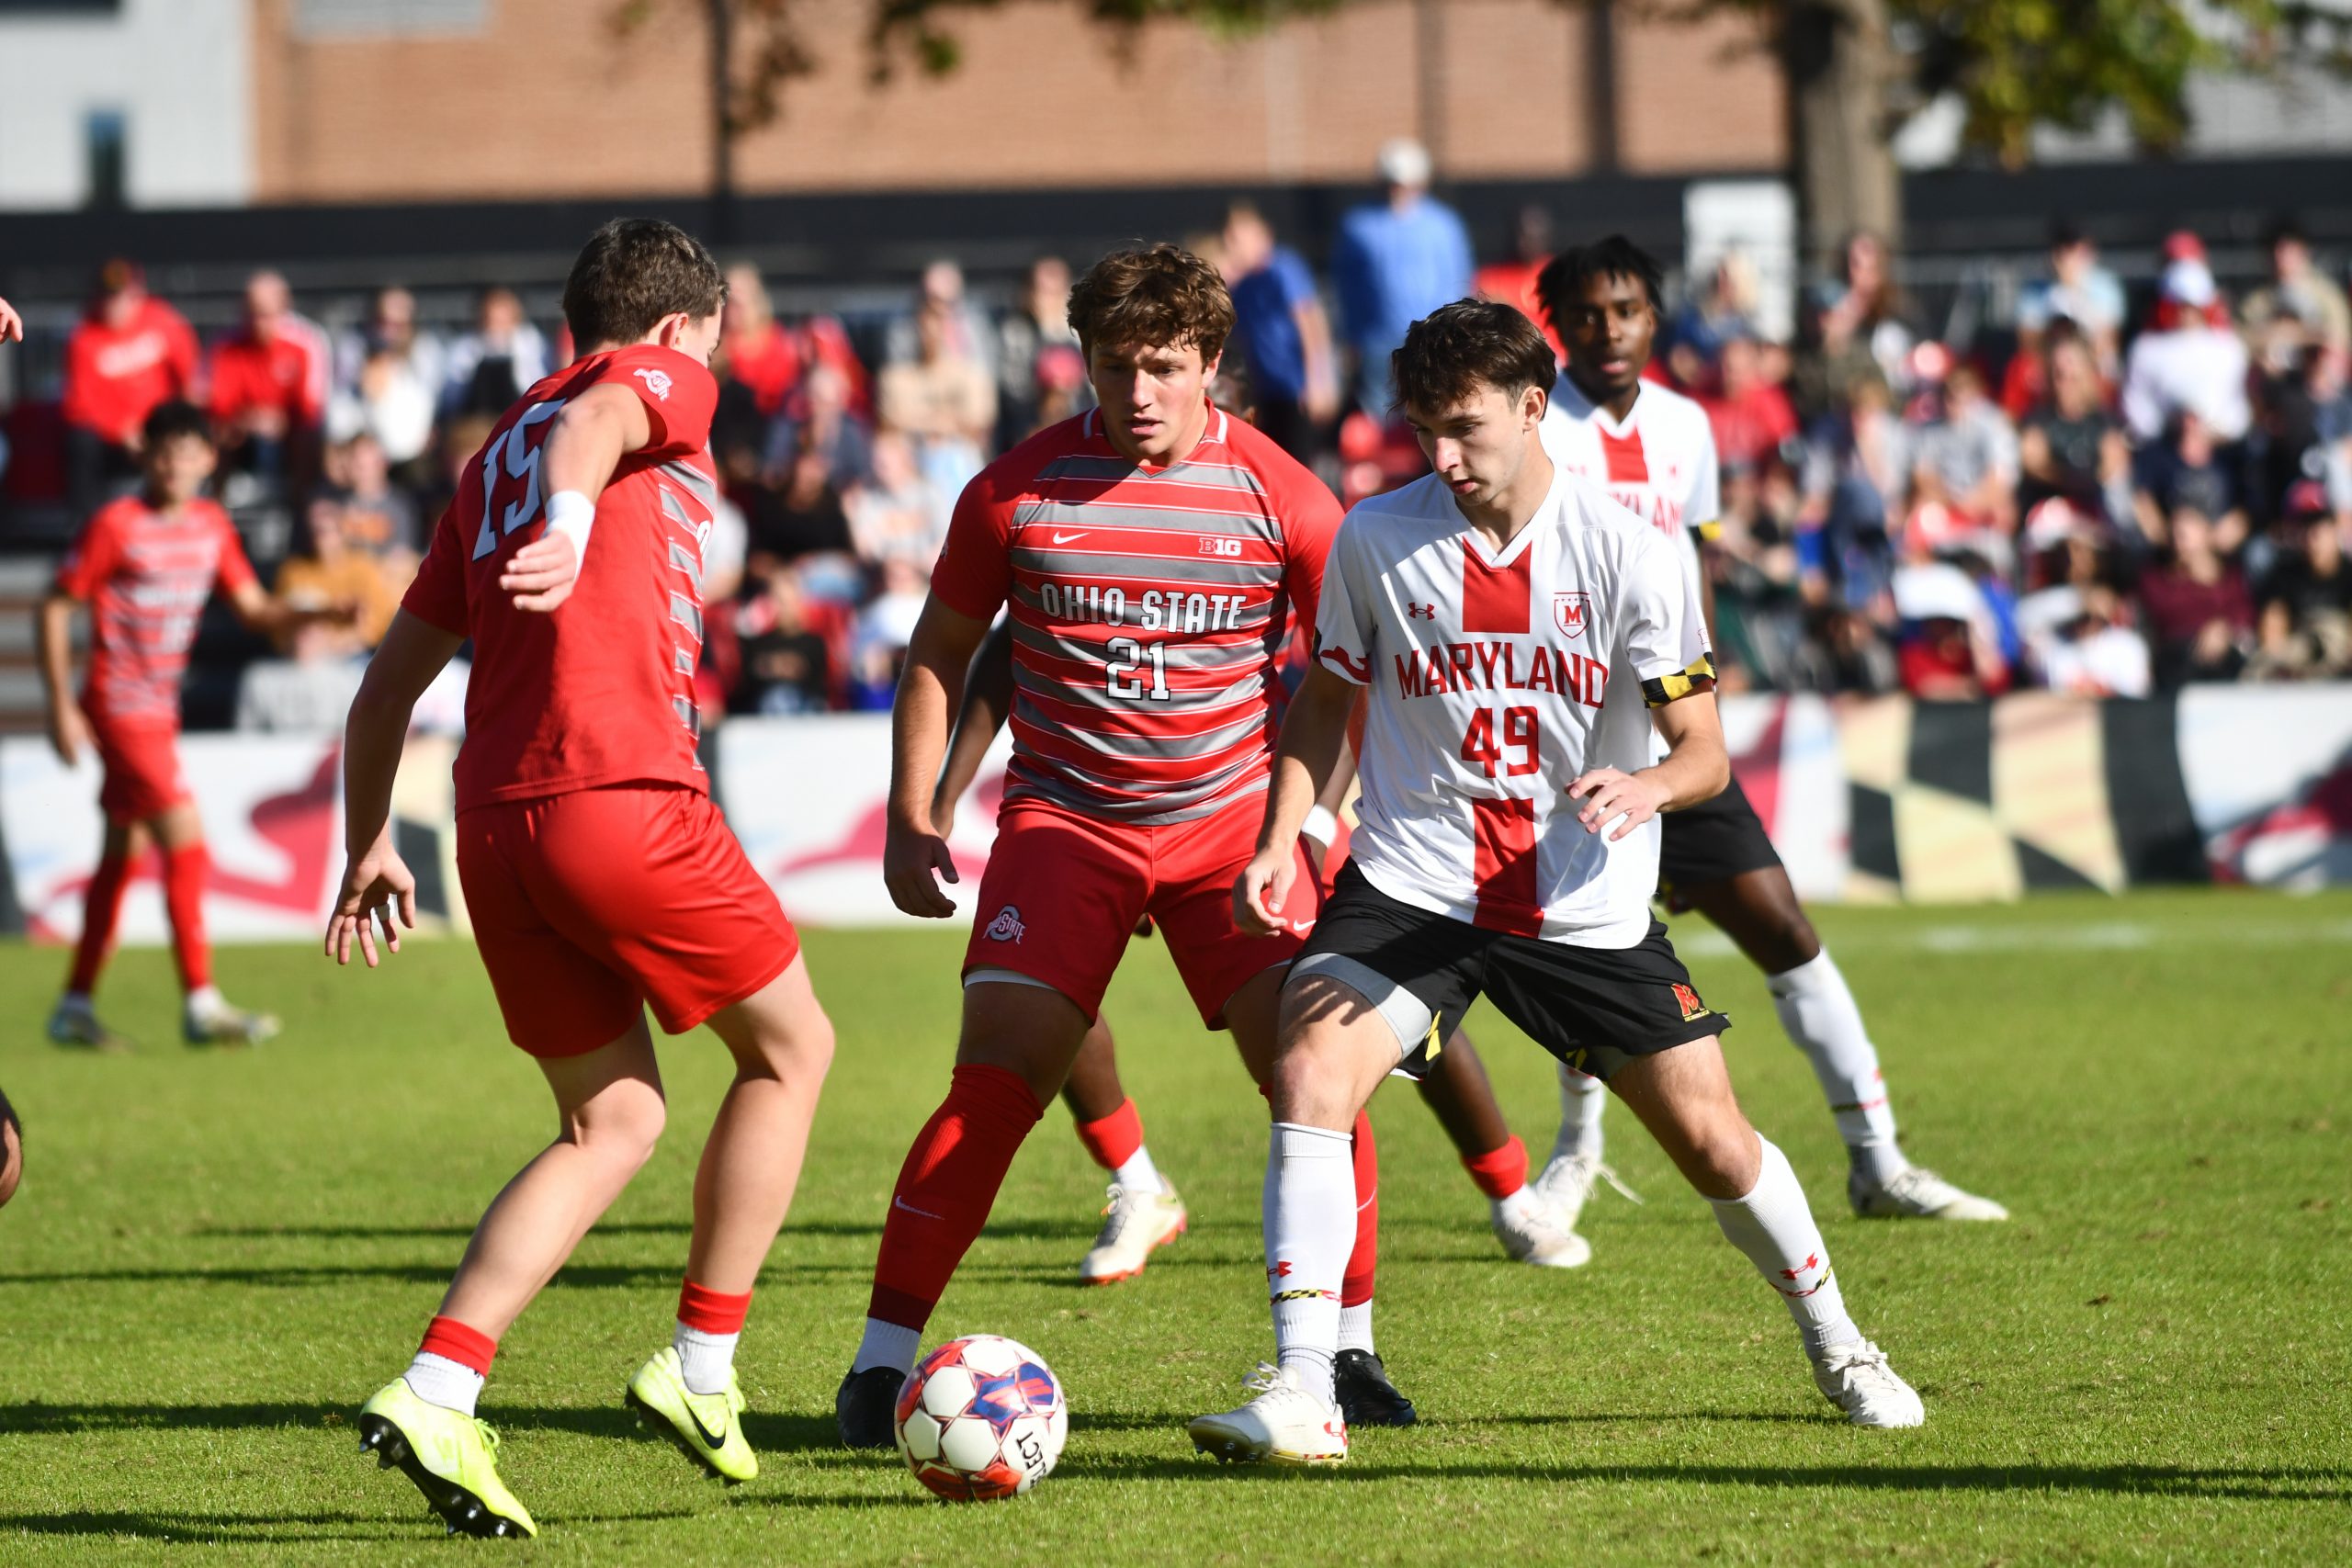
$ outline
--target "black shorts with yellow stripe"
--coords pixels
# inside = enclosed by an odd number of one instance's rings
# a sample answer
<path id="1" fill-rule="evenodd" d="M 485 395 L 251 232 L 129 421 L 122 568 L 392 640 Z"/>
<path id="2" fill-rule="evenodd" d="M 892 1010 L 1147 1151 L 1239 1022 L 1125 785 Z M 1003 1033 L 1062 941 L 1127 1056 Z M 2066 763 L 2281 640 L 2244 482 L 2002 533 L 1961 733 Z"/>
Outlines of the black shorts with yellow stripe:
<path id="1" fill-rule="evenodd" d="M 1590 948 L 1487 930 L 1394 900 L 1373 886 L 1351 862 L 1340 870 L 1290 980 L 1320 975 L 1357 991 L 1380 1013 L 1398 1040 L 1401 1070 L 1419 1077 L 1478 996 L 1487 995 L 1503 1015 L 1566 1065 L 1606 1080 L 1624 1062 L 1720 1033 L 1731 1021 L 1702 1002 L 1660 923 L 1653 920 L 1641 942 L 1625 949 Z"/>

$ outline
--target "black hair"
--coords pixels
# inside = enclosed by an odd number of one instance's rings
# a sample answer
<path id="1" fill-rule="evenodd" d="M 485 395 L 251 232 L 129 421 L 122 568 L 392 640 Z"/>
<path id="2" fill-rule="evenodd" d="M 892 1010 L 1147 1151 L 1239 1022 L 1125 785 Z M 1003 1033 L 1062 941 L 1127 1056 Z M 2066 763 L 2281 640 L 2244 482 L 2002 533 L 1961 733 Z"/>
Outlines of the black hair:
<path id="1" fill-rule="evenodd" d="M 20 1148 L 24 1138 L 21 1121 L 4 1090 L 0 1090 L 0 1124 L 16 1130 Z"/>
<path id="2" fill-rule="evenodd" d="M 153 452 L 175 440 L 192 436 L 212 446 L 214 440 L 209 417 L 194 404 L 182 400 L 171 400 L 157 405 L 148 415 L 142 426 L 143 449 Z"/>
<path id="3" fill-rule="evenodd" d="M 1622 234 L 1611 234 L 1591 244 L 1566 248 L 1546 264 L 1537 276 L 1536 290 L 1540 303 L 1555 332 L 1561 328 L 1563 318 L 1593 280 L 1602 278 L 1630 277 L 1641 282 L 1653 310 L 1664 309 L 1664 272 L 1659 261 Z"/>

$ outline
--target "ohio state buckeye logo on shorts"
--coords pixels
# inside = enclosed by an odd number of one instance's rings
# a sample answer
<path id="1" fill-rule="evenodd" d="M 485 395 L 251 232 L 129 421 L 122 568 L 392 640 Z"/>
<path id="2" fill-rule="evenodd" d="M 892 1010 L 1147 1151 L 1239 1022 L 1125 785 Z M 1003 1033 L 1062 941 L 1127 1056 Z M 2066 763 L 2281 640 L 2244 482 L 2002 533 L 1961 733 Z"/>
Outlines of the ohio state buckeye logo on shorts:
<path id="1" fill-rule="evenodd" d="M 1020 942 L 1026 930 L 1016 906 L 1008 904 L 1000 910 L 983 933 L 990 941 Z"/>

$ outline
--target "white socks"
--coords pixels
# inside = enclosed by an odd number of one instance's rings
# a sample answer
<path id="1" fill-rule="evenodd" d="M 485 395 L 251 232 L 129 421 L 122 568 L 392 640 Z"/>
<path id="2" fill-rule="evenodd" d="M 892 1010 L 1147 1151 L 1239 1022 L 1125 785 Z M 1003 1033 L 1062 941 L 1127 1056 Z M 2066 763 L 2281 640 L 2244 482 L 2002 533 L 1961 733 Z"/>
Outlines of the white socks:
<path id="1" fill-rule="evenodd" d="M 1603 1152 L 1602 1117 L 1608 1096 L 1602 1080 L 1562 1064 L 1558 1066 L 1562 1115 L 1561 1123 L 1551 1158 L 1585 1157 L 1599 1163 Z"/>
<path id="2" fill-rule="evenodd" d="M 208 1019 L 216 1015 L 226 1008 L 225 998 L 216 985 L 207 984 L 187 992 L 185 1000 L 185 1010 L 190 1018 Z"/>
<path id="3" fill-rule="evenodd" d="M 702 1396 L 724 1392 L 729 1380 L 732 1358 L 741 1333 L 720 1335 L 696 1330 L 679 1321 L 673 1332 L 673 1346 L 680 1359 L 683 1381 L 689 1392 Z"/>
<path id="4" fill-rule="evenodd" d="M 1808 1355 L 1817 1359 L 1826 1348 L 1862 1337 L 1846 1313 L 1825 1247 L 1802 1188 L 1783 1153 L 1758 1134 L 1762 1165 L 1755 1186 L 1744 1198 L 1710 1201 L 1724 1236 L 1752 1261 L 1761 1276 L 1781 1294 L 1802 1335 Z"/>
<path id="5" fill-rule="evenodd" d="M 1164 1192 L 1165 1185 L 1146 1146 L 1139 1145 L 1132 1156 L 1114 1169 L 1114 1179 L 1123 1189 L 1136 1192 Z"/>
<path id="6" fill-rule="evenodd" d="M 403 1376 L 411 1390 L 424 1401 L 472 1418 L 476 1411 L 478 1397 L 486 1379 L 469 1368 L 457 1361 L 434 1353 L 419 1352 Z"/>
<path id="7" fill-rule="evenodd" d="M 1376 1354 L 1373 1334 L 1373 1303 L 1368 1300 L 1353 1305 L 1343 1305 L 1340 1310 L 1337 1348 L 1342 1351 L 1352 1349 Z"/>
<path id="8" fill-rule="evenodd" d="M 1295 1371 L 1301 1385 L 1329 1404 L 1334 1399 L 1333 1362 L 1340 1343 L 1340 1286 L 1353 1242 L 1355 1199 L 1351 1134 L 1280 1122 L 1272 1123 L 1262 1199 L 1265 1256 L 1279 1366 Z M 1369 1304 L 1361 1309 L 1368 1339 Z"/>
<path id="9" fill-rule="evenodd" d="M 1826 949 L 1804 965 L 1767 978 L 1782 1027 L 1810 1061 L 1858 1171 L 1882 1185 L 1907 1166 L 1896 1145 L 1896 1126 L 1883 1081 L 1878 1055 L 1866 1030 L 1859 1008 Z"/>
<path id="10" fill-rule="evenodd" d="M 1523 1184 L 1518 1190 L 1496 1202 L 1499 1213 L 1523 1225 L 1550 1218 L 1550 1211 L 1531 1187 Z"/>
<path id="11" fill-rule="evenodd" d="M 854 1374 L 876 1367 L 890 1367 L 904 1372 L 910 1372 L 916 1359 L 920 1343 L 920 1330 L 888 1323 L 869 1316 L 865 1319 L 863 1337 L 851 1369 Z"/>

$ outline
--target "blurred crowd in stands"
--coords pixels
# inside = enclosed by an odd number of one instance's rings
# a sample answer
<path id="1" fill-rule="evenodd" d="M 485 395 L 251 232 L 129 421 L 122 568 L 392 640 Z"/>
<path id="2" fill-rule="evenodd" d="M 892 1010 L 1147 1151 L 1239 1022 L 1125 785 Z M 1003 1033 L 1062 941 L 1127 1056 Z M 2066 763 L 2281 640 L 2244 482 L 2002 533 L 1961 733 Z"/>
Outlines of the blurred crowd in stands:
<path id="1" fill-rule="evenodd" d="M 1651 374 L 1705 404 L 1723 458 L 1723 536 L 1710 554 L 1726 687 L 1976 698 L 2028 687 L 2132 697 L 2196 681 L 2315 679 L 2352 675 L 2352 310 L 2300 231 L 2283 222 L 2268 240 L 2269 279 L 2232 300 L 2193 233 L 2167 240 L 2154 287 L 2135 300 L 2082 233 L 2062 229 L 2010 321 L 1957 344 L 1938 341 L 1874 236 L 1854 237 L 1831 284 L 1807 292 L 1788 342 L 1770 334 L 1756 267 L 1733 251 L 1664 302 Z M 780 319 L 756 269 L 730 268 L 713 447 L 729 503 L 707 547 L 706 706 L 765 715 L 885 707 L 958 491 L 994 454 L 1092 401 L 1067 312 L 1070 262 L 1037 259 L 1002 309 L 984 309 L 952 260 L 926 266 L 898 312 L 852 330 L 832 314 Z M 482 293 L 471 330 L 447 337 L 423 329 L 407 290 L 381 289 L 364 320 L 332 333 L 301 315 L 283 277 L 258 273 L 245 289 L 243 324 L 206 347 L 130 262 L 107 264 L 67 345 L 61 398 L 9 412 L 6 496 L 62 495 L 78 515 L 135 479 L 133 434 L 155 402 L 194 396 L 211 411 L 224 443 L 223 501 L 287 506 L 299 521 L 276 585 L 295 601 L 357 602 L 356 626 L 312 627 L 245 681 L 239 722 L 265 728 L 330 721 L 390 617 L 459 469 L 508 403 L 572 352 L 559 321 L 535 322 L 508 289 Z M 1221 395 L 1353 500 L 1419 474 L 1419 454 L 1387 408 L 1386 357 L 1413 319 L 1473 290 L 1534 309 L 1533 278 L 1554 243 L 1542 212 L 1523 216 L 1513 254 L 1480 268 L 1462 221 L 1430 192 L 1427 156 L 1407 142 L 1383 153 L 1388 197 L 1343 217 L 1323 277 L 1246 205 L 1191 243 L 1224 268 L 1238 310 Z"/>

